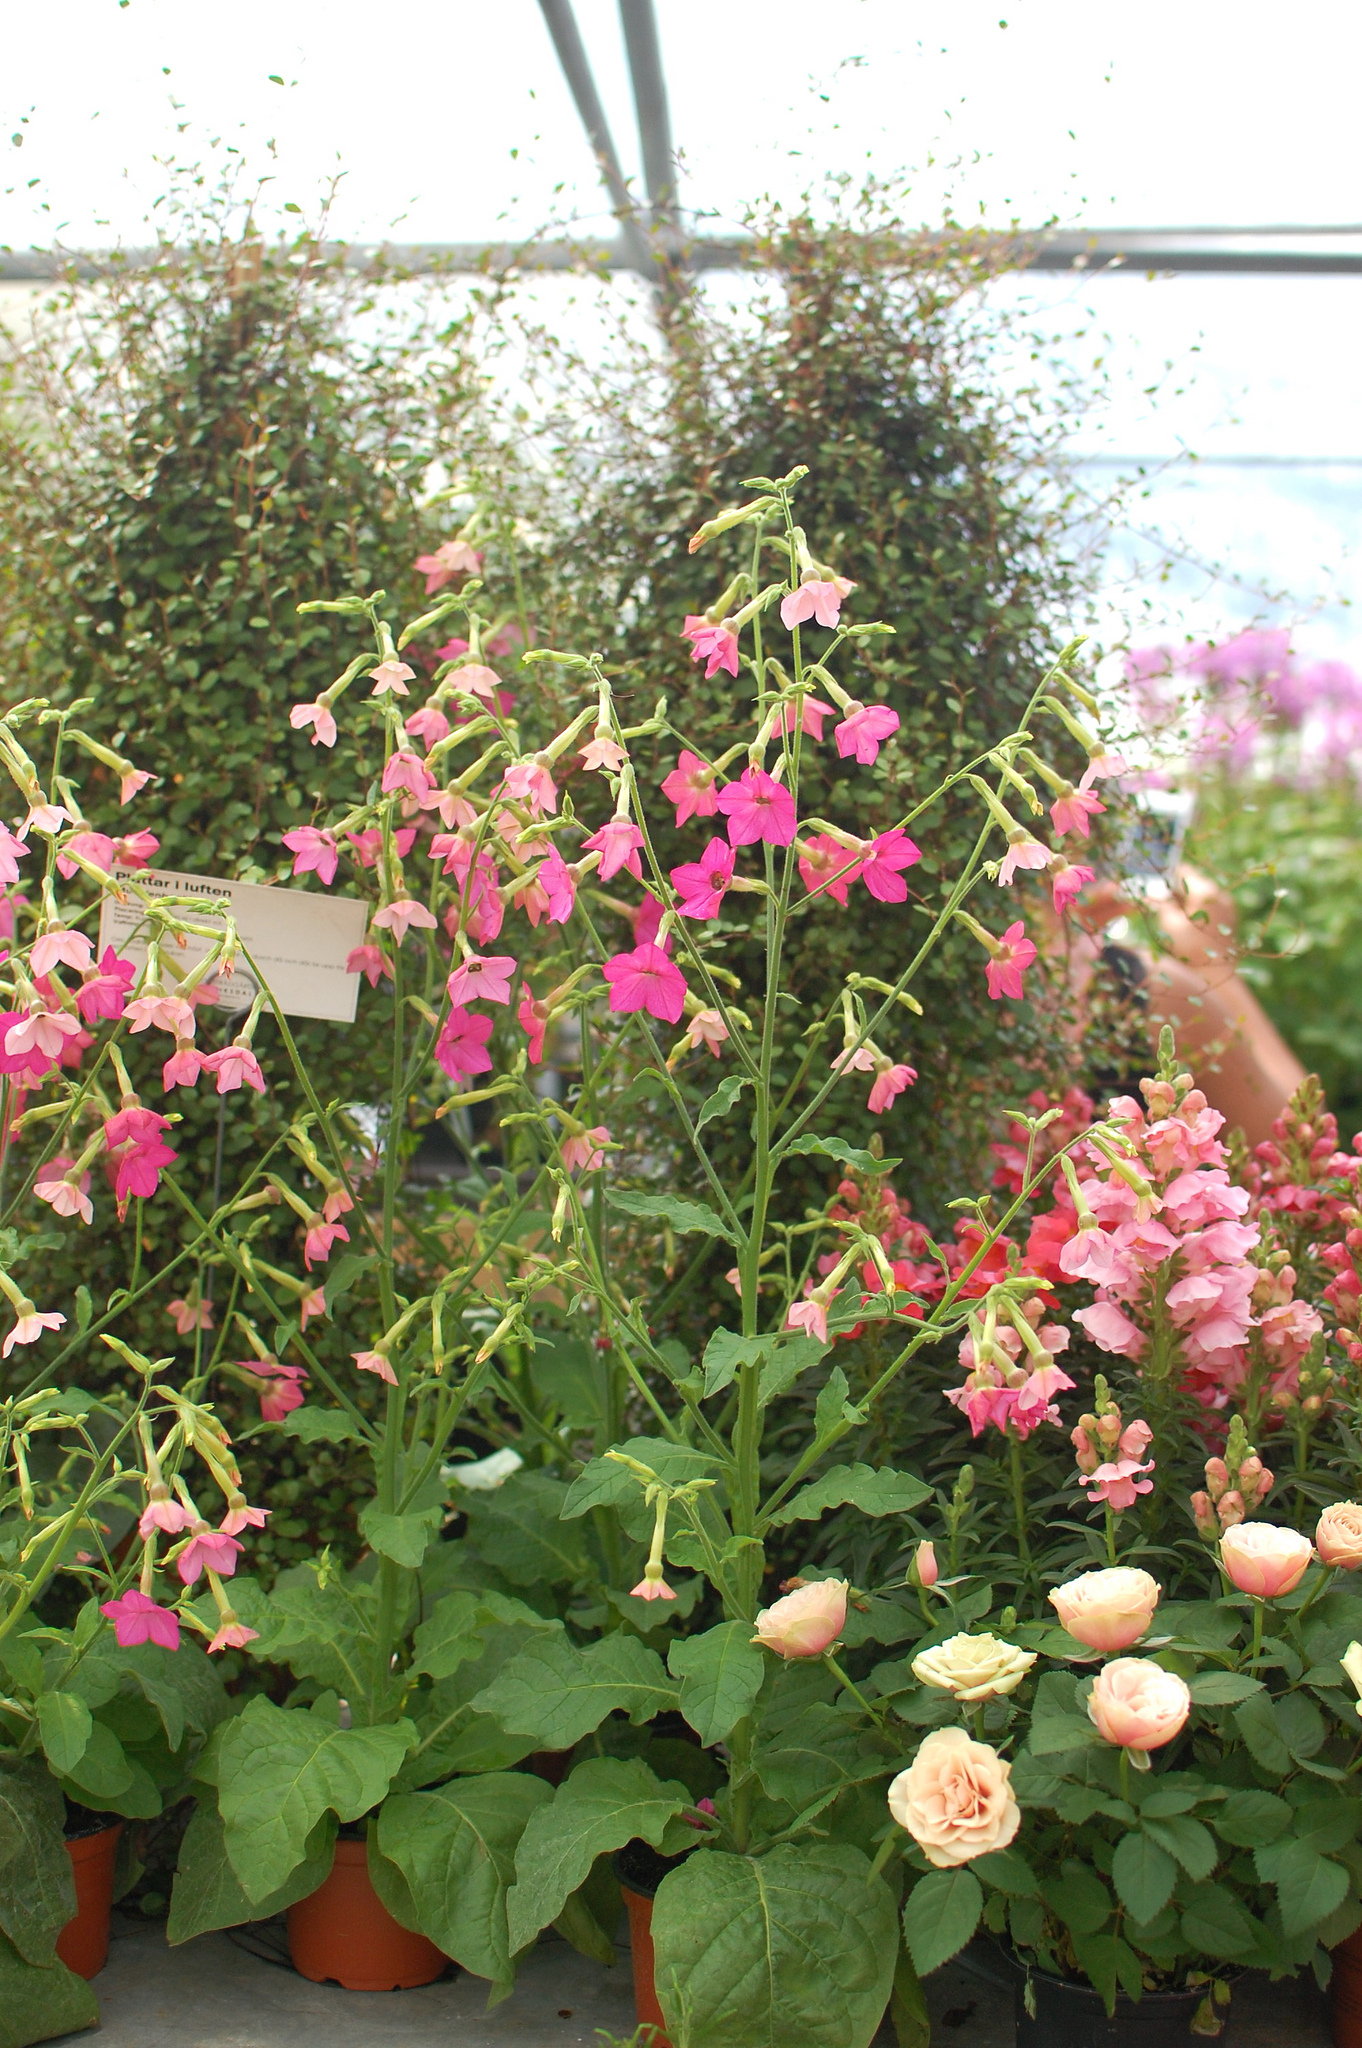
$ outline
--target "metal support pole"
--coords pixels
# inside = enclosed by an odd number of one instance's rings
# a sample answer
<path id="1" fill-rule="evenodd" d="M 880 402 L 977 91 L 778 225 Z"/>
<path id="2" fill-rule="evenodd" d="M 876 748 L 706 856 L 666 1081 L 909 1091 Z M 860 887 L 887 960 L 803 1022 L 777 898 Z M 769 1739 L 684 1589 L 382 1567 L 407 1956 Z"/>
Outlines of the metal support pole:
<path id="1" fill-rule="evenodd" d="M 620 0 L 620 13 L 632 83 L 645 178 L 654 228 L 674 237 L 678 227 L 676 203 L 677 179 L 669 116 L 669 108 L 653 0 Z"/>
<path id="2" fill-rule="evenodd" d="M 633 267 L 645 276 L 654 277 L 658 267 L 639 219 L 636 202 L 628 189 L 599 98 L 570 0 L 540 0 L 540 7 L 565 76 L 620 223 L 620 237 Z"/>

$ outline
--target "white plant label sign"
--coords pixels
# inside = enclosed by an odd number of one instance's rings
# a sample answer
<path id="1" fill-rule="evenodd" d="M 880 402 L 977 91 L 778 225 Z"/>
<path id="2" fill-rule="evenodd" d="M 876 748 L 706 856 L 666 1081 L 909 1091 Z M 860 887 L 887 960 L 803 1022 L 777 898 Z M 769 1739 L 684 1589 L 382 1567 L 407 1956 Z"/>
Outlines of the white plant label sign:
<path id="1" fill-rule="evenodd" d="M 250 951 L 281 1010 L 290 1015 L 348 1024 L 355 1019 L 360 977 L 346 973 L 347 955 L 363 942 L 369 907 L 363 899 L 200 876 L 178 871 L 118 868 L 114 876 L 157 896 L 198 899 L 192 913 L 196 922 L 220 924 L 224 901 L 235 921 L 243 945 Z M 107 945 L 141 971 L 146 957 L 145 917 L 140 901 L 130 891 L 122 904 L 108 894 L 102 902 L 97 951 L 101 957 Z M 234 973 L 218 979 L 218 1006 L 233 1011 L 250 1007 L 258 988 L 247 961 L 239 956 Z M 196 966 L 210 949 L 208 939 L 188 934 L 183 947 L 168 943 L 161 955 L 182 974 Z"/>

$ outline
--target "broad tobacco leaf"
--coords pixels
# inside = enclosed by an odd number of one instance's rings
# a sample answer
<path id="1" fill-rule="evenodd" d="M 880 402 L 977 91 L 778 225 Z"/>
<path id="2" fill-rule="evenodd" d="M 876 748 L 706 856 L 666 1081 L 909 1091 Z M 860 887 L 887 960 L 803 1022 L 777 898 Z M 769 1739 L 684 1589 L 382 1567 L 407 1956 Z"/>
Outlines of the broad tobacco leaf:
<path id="1" fill-rule="evenodd" d="M 625 1710 L 636 1724 L 678 1706 L 678 1689 L 670 1683 L 660 1657 L 636 1638 L 620 1632 L 600 1639 L 579 1650 L 561 1633 L 545 1632 L 533 1638 L 471 1702 L 475 1711 L 493 1716 L 511 1733 L 533 1736 L 541 1748 L 566 1750 L 595 1729 L 612 1711 Z"/>
<path id="2" fill-rule="evenodd" d="M 782 1527 L 796 1520 L 816 1520 L 829 1510 L 849 1504 L 874 1517 L 910 1512 L 929 1496 L 930 1488 L 914 1476 L 889 1469 L 853 1464 L 835 1466 L 790 1498 L 769 1517 L 770 1527 Z"/>
<path id="3" fill-rule="evenodd" d="M 364 1508 L 359 1518 L 361 1531 L 372 1549 L 402 1567 L 413 1571 L 419 1567 L 443 1520 L 443 1508 L 431 1507 L 403 1514 L 383 1514 L 371 1500 Z"/>
<path id="4" fill-rule="evenodd" d="M 568 1488 L 561 1510 L 564 1519 L 579 1518 L 598 1506 L 619 1507 L 643 1501 L 643 1486 L 638 1475 L 614 1458 L 601 1456 L 593 1458 Z M 718 1460 L 692 1447 L 646 1436 L 628 1440 L 619 1447 L 659 1477 L 674 1485 L 718 1471 Z"/>
<path id="5" fill-rule="evenodd" d="M 505 1896 L 514 1879 L 516 1851 L 530 1817 L 554 1798 L 551 1786 L 532 1775 L 508 1772 L 456 1779 L 431 1791 L 392 1795 L 383 1804 L 377 1826 L 378 1850 L 403 1873 L 418 1915 L 421 1931 L 462 1966 L 508 1990 L 512 1979 Z"/>
<path id="6" fill-rule="evenodd" d="M 216 1776 L 228 1858 L 248 1898 L 256 1905 L 281 1888 L 305 1856 L 311 1832 L 328 1808 L 344 1823 L 358 1819 L 383 1798 L 417 1734 L 411 1721 L 344 1730 L 308 1711 L 281 1709 L 262 1696 L 254 1697 L 241 1715 L 224 1727 L 216 1750 Z"/>
<path id="7" fill-rule="evenodd" d="M 174 1946 L 206 1932 L 273 1916 L 315 1891 L 330 1873 L 337 1830 L 335 1815 L 327 1811 L 315 1825 L 305 1844 L 303 1856 L 279 1890 L 258 1901 L 247 1897 L 227 1857 L 223 1820 L 211 1798 L 198 1803 L 181 1844 L 171 1900 L 166 1939 Z"/>
<path id="8" fill-rule="evenodd" d="M 65 1809 L 61 1791 L 40 1759 L 32 1758 L 20 1762 L 10 1759 L 0 1769 L 0 1927 L 25 1963 L 43 1967 L 52 1962 L 56 1937 L 77 1909 L 71 1865 L 63 1840 Z"/>
<path id="9" fill-rule="evenodd" d="M 887 1775 L 892 1757 L 878 1738 L 861 1730 L 830 1704 L 815 1702 L 778 1730 L 763 1728 L 754 1752 L 753 1767 L 767 1795 L 800 1810 L 824 1793 Z"/>
<path id="10" fill-rule="evenodd" d="M 562 1513 L 568 1491 L 567 1485 L 542 1472 L 520 1471 L 488 1493 L 460 1492 L 460 1505 L 468 1517 L 468 1541 L 511 1583 L 529 1588 L 574 1583 L 588 1570 L 584 1532 L 563 1522 Z"/>
<path id="11" fill-rule="evenodd" d="M 869 2048 L 889 1999 L 899 1947 L 894 1898 L 862 1852 L 847 1845 L 780 1844 L 759 1859 L 702 1849 L 668 1874 L 656 1895 L 652 1925 L 657 1991 L 672 2037 L 721 2048 Z"/>
<path id="12" fill-rule="evenodd" d="M 56 1959 L 43 1968 L 29 1963 L 9 1941 L 0 1935 L 0 2048 L 22 2048 L 98 2025 L 99 2005 L 90 1986 Z"/>
<path id="13" fill-rule="evenodd" d="M 268 1634 L 262 1630 L 262 1652 L 287 1665 L 298 1678 L 311 1678 L 349 1698 L 362 1698 L 367 1690 L 362 1667 L 370 1646 L 362 1633 L 362 1615 L 373 1603 L 373 1590 L 357 1584 L 349 1589 L 349 1596 L 333 1583 L 322 1589 L 313 1582 L 287 1586 L 270 1594 L 268 1602 Z M 259 1626 L 252 1618 L 243 1616 L 249 1626 Z"/>
<path id="14" fill-rule="evenodd" d="M 515 1858 L 516 1881 L 507 1898 L 508 1934 L 511 1952 L 516 1953 L 559 1916 L 568 1898 L 585 1880 L 596 1857 L 638 1838 L 660 1848 L 672 1821 L 691 1800 L 685 1785 L 660 1780 L 638 1759 L 595 1758 L 579 1763 L 548 1803 L 538 1806 L 525 1827 Z M 681 1832 L 689 1840 L 695 1839 L 683 1825 Z M 668 1844 L 669 1853 L 686 1844 Z"/>
<path id="15" fill-rule="evenodd" d="M 722 1623 L 700 1635 L 682 1638 L 672 1644 L 668 1656 L 668 1668 L 681 1682 L 680 1710 L 706 1747 L 725 1739 L 754 1705 L 767 1673 L 764 1655 L 752 1642 L 750 1624 L 734 1621 Z"/>

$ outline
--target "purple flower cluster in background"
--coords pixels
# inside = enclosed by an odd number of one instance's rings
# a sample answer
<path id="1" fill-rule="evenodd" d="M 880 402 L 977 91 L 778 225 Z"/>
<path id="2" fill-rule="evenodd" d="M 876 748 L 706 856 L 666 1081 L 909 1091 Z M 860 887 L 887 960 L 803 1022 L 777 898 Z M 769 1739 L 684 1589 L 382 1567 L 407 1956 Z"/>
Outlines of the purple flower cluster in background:
<path id="1" fill-rule="evenodd" d="M 1252 765 L 1266 762 L 1275 774 L 1303 784 L 1352 772 L 1362 779 L 1362 676 L 1345 662 L 1326 660 L 1304 662 L 1292 651 L 1289 630 L 1248 629 L 1220 644 L 1190 643 L 1182 647 L 1155 646 L 1131 651 L 1125 662 L 1125 676 L 1149 729 L 1164 734 L 1185 721 L 1189 731 L 1191 764 L 1196 772 L 1246 773 Z"/>

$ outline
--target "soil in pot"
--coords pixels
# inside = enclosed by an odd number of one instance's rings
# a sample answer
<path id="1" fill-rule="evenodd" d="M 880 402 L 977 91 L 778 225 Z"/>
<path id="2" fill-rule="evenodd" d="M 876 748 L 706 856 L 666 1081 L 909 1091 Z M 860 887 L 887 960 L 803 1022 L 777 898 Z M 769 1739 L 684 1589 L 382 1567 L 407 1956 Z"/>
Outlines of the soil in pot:
<path id="1" fill-rule="evenodd" d="M 56 1940 L 57 1957 L 72 1971 L 89 1981 L 103 1969 L 108 1955 L 116 1853 L 123 1822 L 110 1820 L 110 1816 L 72 1805 L 67 1809 L 66 1848 L 71 1860 L 76 1891 L 77 1911 Z"/>
<path id="2" fill-rule="evenodd" d="M 683 1860 L 684 1856 L 665 1858 L 639 1839 L 614 1854 L 613 1867 L 620 1886 L 628 1918 L 637 2021 L 641 2027 L 652 2029 L 651 2037 L 644 2035 L 649 2048 L 671 2048 L 655 1986 L 651 1926 L 654 1896 L 664 1877 Z"/>
<path id="3" fill-rule="evenodd" d="M 369 1991 L 411 1988 L 432 1982 L 442 1974 L 450 1959 L 423 1935 L 405 1929 L 391 1916 L 373 1888 L 368 1872 L 366 1840 L 341 1837 L 336 1844 L 332 1871 L 317 1890 L 287 1910 L 290 1954 L 296 1971 L 314 1982 L 335 1981 L 345 1989 Z"/>

